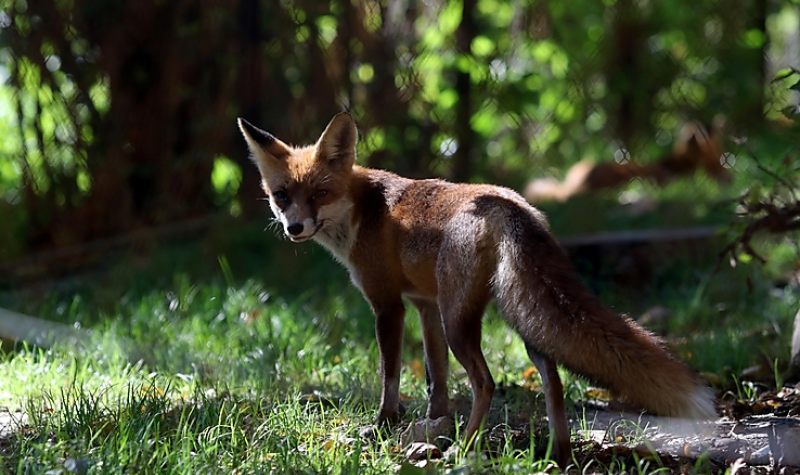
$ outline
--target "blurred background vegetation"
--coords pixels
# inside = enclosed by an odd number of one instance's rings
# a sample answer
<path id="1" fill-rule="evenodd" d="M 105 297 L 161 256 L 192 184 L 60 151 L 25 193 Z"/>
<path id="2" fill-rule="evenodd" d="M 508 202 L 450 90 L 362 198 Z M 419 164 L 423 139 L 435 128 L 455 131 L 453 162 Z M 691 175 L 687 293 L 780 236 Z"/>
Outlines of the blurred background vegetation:
<path id="1" fill-rule="evenodd" d="M 62 247 L 220 211 L 246 216 L 262 213 L 255 168 L 249 164 L 233 120 L 241 115 L 293 143 L 313 140 L 333 113 L 349 107 L 360 124 L 362 163 L 417 177 L 436 175 L 463 181 L 490 181 L 520 189 L 531 176 L 558 175 L 578 160 L 609 161 L 621 153 L 645 164 L 670 149 L 681 127 L 689 121 L 724 121 L 725 150 L 736 155 L 736 172 L 753 170 L 752 154 L 763 154 L 764 165 L 777 169 L 787 158 L 796 159 L 798 91 L 798 2 L 757 0 L 713 1 L 581 0 L 569 3 L 531 0 L 393 1 L 230 0 L 213 2 L 142 0 L 3 0 L 0 15 L 0 190 L 0 260 L 34 251 Z M 751 182 L 770 178 L 756 173 L 747 176 Z M 755 147 L 751 138 L 768 136 Z"/>
<path id="2" fill-rule="evenodd" d="M 336 451 L 337 462 L 310 458 L 293 447 L 308 446 L 310 454 L 330 454 L 329 432 L 341 430 L 336 417 L 311 432 L 304 393 L 339 399 L 348 434 L 370 419 L 378 396 L 372 316 L 342 268 L 315 245 L 293 245 L 264 230 L 269 218 L 256 173 L 234 122 L 239 115 L 293 144 L 313 142 L 334 113 L 349 108 L 360 126 L 359 163 L 411 176 L 494 183 L 510 187 L 538 200 L 585 282 L 608 304 L 662 335 L 681 358 L 702 372 L 724 402 L 754 401 L 761 390 L 782 386 L 787 373 L 793 319 L 800 305 L 800 0 L 215 0 L 0 0 L 0 307 L 64 323 L 94 339 L 86 347 L 43 350 L 20 343 L 3 346 L 0 356 L 0 407 L 27 407 L 32 427 L 5 450 L 0 439 L 0 465 L 11 471 L 42 472 L 89 453 L 107 467 L 130 466 L 132 472 L 232 471 L 246 457 L 256 471 L 280 452 L 286 470 L 329 471 L 331 466 L 360 460 Z M 202 393 L 197 433 L 224 419 L 209 402 L 232 395 L 255 404 L 235 404 L 242 421 L 263 421 L 275 440 L 254 436 L 253 449 L 235 442 L 179 452 L 186 440 L 168 419 L 154 446 L 150 432 L 163 407 Z M 525 351 L 490 308 L 485 334 L 487 355 L 499 384 L 527 386 L 531 373 Z M 422 409 L 425 390 L 419 322 L 408 318 L 403 386 Z M 96 389 L 120 406 L 135 407 L 101 443 L 96 437 L 111 412 L 94 410 Z M 569 377 L 566 387 L 571 399 L 594 398 L 584 382 Z M 397 454 L 390 449 L 375 458 L 375 473 L 384 473 Z M 294 446 L 269 414 L 295 422 Z M 155 403 L 149 412 L 137 409 L 136 395 Z M 457 393 L 468 394 L 464 377 L 455 376 Z M 220 468 L 217 452 L 229 454 L 230 465 Z M 800 369 L 800 324 L 795 355 Z"/>
<path id="3" fill-rule="evenodd" d="M 538 0 L 383 0 L 223 0 L 214 2 L 143 0 L 1 0 L 0 27 L 0 286 L 7 290 L 79 270 L 113 269 L 120 289 L 144 287 L 199 268 L 243 279 L 258 275 L 275 287 L 312 286 L 300 262 L 328 261 L 321 251 L 288 246 L 261 232 L 268 212 L 260 198 L 259 180 L 234 123 L 240 115 L 294 144 L 313 141 L 333 114 L 347 107 L 360 126 L 360 163 L 415 177 L 441 176 L 458 181 L 488 181 L 522 191 L 530 180 L 543 177 L 561 179 L 579 162 L 645 167 L 701 150 L 706 165 L 682 167 L 682 180 L 667 184 L 662 175 L 634 179 L 608 190 L 543 205 L 559 237 L 623 230 L 702 227 L 701 242 L 684 243 L 680 250 L 660 247 L 609 248 L 573 241 L 575 263 L 596 292 L 615 289 L 606 299 L 632 312 L 667 302 L 683 309 L 680 331 L 714 323 L 724 302 L 741 302 L 739 316 L 765 322 L 751 312 L 776 288 L 796 289 L 798 265 L 798 145 L 800 141 L 800 3 L 796 0 L 669 1 L 619 0 L 561 2 Z M 747 267 L 736 279 L 718 275 L 719 258 Z M 347 284 L 343 273 L 318 264 L 313 276 L 335 276 L 337 289 Z M 780 301 L 784 331 L 797 299 L 791 295 Z M 25 299 L 12 298 L 7 303 L 48 315 Z M 719 284 L 717 301 L 707 296 L 710 281 Z M 633 295 L 618 285 L 624 280 L 636 286 Z M 765 232 L 777 235 L 765 244 L 756 238 Z M 175 235 L 179 244 L 158 255 Z"/>

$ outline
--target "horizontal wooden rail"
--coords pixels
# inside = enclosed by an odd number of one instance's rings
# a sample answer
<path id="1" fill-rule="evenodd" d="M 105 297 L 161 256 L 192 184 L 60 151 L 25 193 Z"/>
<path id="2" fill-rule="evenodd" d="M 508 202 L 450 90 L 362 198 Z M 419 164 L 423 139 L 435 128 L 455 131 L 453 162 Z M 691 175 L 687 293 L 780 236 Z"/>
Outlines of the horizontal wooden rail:
<path id="1" fill-rule="evenodd" d="M 82 330 L 72 326 L 39 318 L 0 308 L 0 338 L 16 342 L 25 342 L 44 347 L 49 347 L 58 342 L 70 345 L 78 345 L 86 343 L 91 335 L 90 330 Z"/>

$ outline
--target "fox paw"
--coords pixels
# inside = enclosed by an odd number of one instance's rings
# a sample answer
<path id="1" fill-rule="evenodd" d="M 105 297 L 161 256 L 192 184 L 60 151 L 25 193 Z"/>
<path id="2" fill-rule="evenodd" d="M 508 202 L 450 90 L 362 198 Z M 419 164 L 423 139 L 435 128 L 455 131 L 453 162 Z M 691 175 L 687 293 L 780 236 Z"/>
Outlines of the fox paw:
<path id="1" fill-rule="evenodd" d="M 405 413 L 406 409 L 404 405 L 400 404 L 397 408 L 393 410 L 385 409 L 381 409 L 377 415 L 375 424 L 383 427 L 387 426 L 391 426 L 399 422 L 401 418 Z"/>

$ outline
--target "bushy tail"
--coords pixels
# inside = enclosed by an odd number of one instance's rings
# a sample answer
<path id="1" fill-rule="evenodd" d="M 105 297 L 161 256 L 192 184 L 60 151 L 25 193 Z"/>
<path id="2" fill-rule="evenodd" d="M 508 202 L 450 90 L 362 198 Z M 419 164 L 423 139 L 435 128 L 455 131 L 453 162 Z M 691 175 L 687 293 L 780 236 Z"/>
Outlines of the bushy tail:
<path id="1" fill-rule="evenodd" d="M 713 395 L 696 374 L 670 353 L 659 339 L 629 319 L 619 316 L 602 305 L 581 283 L 573 271 L 565 254 L 547 229 L 544 218 L 531 208 L 524 210 L 510 210 L 496 230 L 498 239 L 497 268 L 493 282 L 495 296 L 502 311 L 527 344 L 574 372 L 590 379 L 607 388 L 624 401 L 662 416 L 693 418 L 709 418 L 715 415 Z"/>

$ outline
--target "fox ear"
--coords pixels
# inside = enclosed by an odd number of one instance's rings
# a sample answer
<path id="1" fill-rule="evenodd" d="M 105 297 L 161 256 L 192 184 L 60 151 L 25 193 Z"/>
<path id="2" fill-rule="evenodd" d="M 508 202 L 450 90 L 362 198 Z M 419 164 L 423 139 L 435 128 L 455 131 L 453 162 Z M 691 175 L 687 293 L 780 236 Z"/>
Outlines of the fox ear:
<path id="1" fill-rule="evenodd" d="M 258 128 L 241 117 L 237 119 L 238 125 L 247 143 L 253 159 L 263 176 L 267 176 L 269 170 L 279 166 L 285 166 L 286 158 L 291 154 L 291 148 L 268 132 Z"/>
<path id="2" fill-rule="evenodd" d="M 356 157 L 356 147 L 358 136 L 356 126 L 349 112 L 341 112 L 334 116 L 317 142 L 317 160 L 325 160 L 330 168 L 337 171 L 350 170 L 354 165 Z"/>

